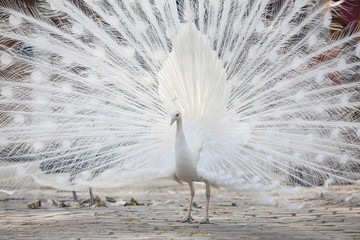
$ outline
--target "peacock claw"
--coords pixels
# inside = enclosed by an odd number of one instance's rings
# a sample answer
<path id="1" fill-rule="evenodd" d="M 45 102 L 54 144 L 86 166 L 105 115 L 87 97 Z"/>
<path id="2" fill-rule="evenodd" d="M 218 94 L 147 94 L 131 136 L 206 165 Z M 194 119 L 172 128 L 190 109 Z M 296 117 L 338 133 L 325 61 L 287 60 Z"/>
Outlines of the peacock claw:
<path id="1" fill-rule="evenodd" d="M 190 216 L 189 216 L 185 217 L 185 218 L 181 220 L 177 220 L 177 222 L 185 223 L 186 222 L 193 223 L 194 221 L 194 219 Z"/>
<path id="2" fill-rule="evenodd" d="M 203 220 L 198 223 L 203 224 L 212 224 L 214 223 L 210 221 L 209 218 L 204 218 Z"/>

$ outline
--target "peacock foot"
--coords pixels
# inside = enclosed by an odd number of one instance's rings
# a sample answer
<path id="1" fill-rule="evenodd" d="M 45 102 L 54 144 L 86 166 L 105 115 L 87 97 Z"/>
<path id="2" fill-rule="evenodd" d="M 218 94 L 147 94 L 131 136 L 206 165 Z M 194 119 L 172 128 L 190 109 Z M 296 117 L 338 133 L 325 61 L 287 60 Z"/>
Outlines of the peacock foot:
<path id="1" fill-rule="evenodd" d="M 205 217 L 207 218 L 205 218 L 201 221 L 198 223 L 203 224 L 212 224 L 214 223 L 210 221 L 209 218 Z"/>
<path id="2" fill-rule="evenodd" d="M 194 219 L 190 216 L 192 215 L 190 215 L 186 216 L 184 219 L 180 220 L 177 220 L 177 222 L 185 223 L 186 222 L 193 223 L 194 221 Z"/>

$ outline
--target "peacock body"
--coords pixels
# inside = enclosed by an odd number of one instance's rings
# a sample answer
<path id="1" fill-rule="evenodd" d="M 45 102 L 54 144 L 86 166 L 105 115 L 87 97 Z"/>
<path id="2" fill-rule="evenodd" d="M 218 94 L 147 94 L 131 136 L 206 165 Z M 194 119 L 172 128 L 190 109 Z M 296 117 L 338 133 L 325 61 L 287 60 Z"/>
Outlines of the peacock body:
<path id="1" fill-rule="evenodd" d="M 40 1 L 32 8 L 3 1 L 0 8 L 1 77 L 0 84 L 0 190 L 27 190 L 30 179 L 40 186 L 48 186 L 65 190 L 117 187 L 131 182 L 163 177 L 174 177 L 186 182 L 199 181 L 244 192 L 266 191 L 289 185 L 307 186 L 356 183 L 359 171 L 360 131 L 359 119 L 360 103 L 360 45 L 356 42 L 360 35 L 356 30 L 330 39 L 328 29 L 338 29 L 332 20 L 332 12 L 325 12 L 329 5 L 310 0 L 281 1 L 277 0 L 172 1 L 68 0 Z M 184 155 L 176 153 L 176 127 L 169 126 L 170 114 L 175 108 L 181 115 L 184 141 L 193 161 L 183 165 Z"/>

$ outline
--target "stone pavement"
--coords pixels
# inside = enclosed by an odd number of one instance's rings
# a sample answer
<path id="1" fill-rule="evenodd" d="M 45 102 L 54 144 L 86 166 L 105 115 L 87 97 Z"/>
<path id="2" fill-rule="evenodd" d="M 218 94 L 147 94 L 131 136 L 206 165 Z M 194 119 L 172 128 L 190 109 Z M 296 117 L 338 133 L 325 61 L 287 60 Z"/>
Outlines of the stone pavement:
<path id="1" fill-rule="evenodd" d="M 306 190 L 307 194 L 293 201 L 298 203 L 307 202 L 304 208 L 297 210 L 291 210 L 281 206 L 269 206 L 259 203 L 255 198 L 224 190 L 213 190 L 213 195 L 211 201 L 210 217 L 214 224 L 182 223 L 174 221 L 185 216 L 189 198 L 189 191 L 187 186 L 182 186 L 174 182 L 161 180 L 108 192 L 94 190 L 104 201 L 106 196 L 114 197 L 117 201 L 113 203 L 106 202 L 107 206 L 89 207 L 78 208 L 76 204 L 69 207 L 60 207 L 52 205 L 50 199 L 63 200 L 69 200 L 72 196 L 71 192 L 60 192 L 53 190 L 43 190 L 42 195 L 42 206 L 37 209 L 30 209 L 25 204 L 38 198 L 30 192 L 25 194 L 22 200 L 16 199 L 6 199 L 0 202 L 0 239 L 169 239 L 360 239 L 360 185 L 336 187 L 329 192 L 321 193 L 317 190 L 311 189 Z M 204 187 L 199 185 L 195 197 L 195 203 L 205 205 Z M 205 207 L 194 208 L 193 216 L 196 221 L 200 221 L 204 216 Z M 129 202 L 132 197 L 145 205 L 142 206 L 123 206 L 125 201 Z M 78 194 L 84 198 L 88 193 L 82 192 Z"/>

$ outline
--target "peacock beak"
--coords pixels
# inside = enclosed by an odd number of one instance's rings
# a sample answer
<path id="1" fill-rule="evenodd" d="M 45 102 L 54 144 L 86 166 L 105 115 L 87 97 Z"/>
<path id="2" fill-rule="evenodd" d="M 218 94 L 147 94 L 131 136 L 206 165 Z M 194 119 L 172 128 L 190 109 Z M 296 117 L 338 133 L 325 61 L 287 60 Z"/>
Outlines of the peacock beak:
<path id="1" fill-rule="evenodd" d="M 176 120 L 176 118 L 175 118 L 171 120 L 170 125 L 171 126 Z"/>

